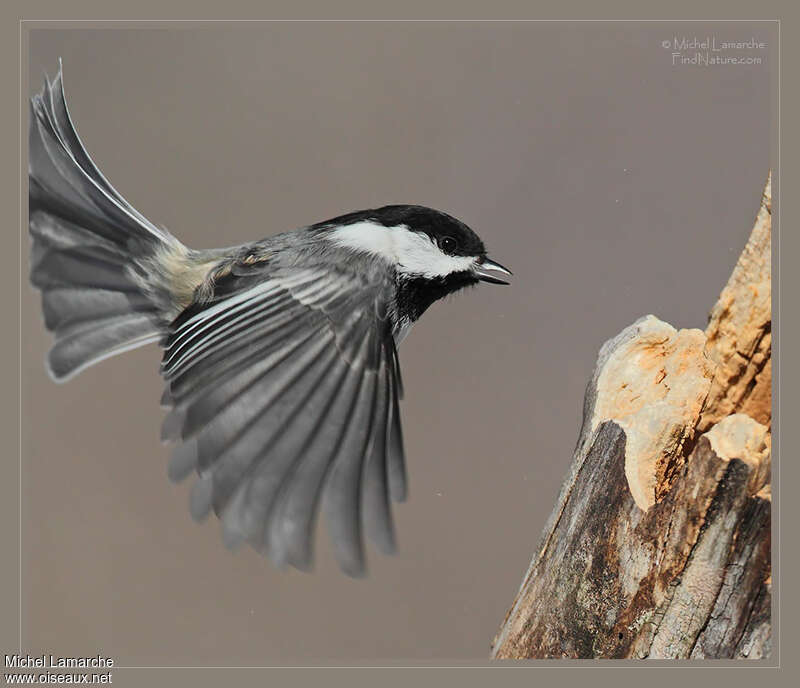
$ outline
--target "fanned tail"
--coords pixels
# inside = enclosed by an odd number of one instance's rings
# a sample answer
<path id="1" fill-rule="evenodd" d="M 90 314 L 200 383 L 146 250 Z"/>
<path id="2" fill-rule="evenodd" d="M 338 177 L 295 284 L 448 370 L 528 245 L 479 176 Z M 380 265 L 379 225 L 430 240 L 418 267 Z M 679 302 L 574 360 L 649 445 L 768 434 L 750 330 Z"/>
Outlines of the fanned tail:
<path id="1" fill-rule="evenodd" d="M 48 355 L 48 368 L 53 378 L 61 382 L 102 359 L 159 340 L 165 326 L 182 307 L 170 286 L 191 264 L 185 259 L 192 253 L 166 231 L 156 227 L 137 211 L 111 186 L 87 154 L 76 132 L 66 107 L 60 63 L 59 72 L 52 84 L 46 77 L 42 92 L 32 98 L 29 140 L 29 227 L 32 240 L 31 283 L 41 291 L 45 324 L 56 340 Z"/>

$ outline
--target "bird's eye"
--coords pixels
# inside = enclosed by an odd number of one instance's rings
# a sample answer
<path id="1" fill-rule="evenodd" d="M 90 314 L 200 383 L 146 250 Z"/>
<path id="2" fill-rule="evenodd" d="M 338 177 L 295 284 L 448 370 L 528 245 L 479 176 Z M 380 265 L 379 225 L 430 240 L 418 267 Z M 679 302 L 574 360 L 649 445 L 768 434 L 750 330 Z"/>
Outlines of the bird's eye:
<path id="1" fill-rule="evenodd" d="M 449 254 L 453 254 L 457 250 L 458 246 L 457 240 L 449 236 L 444 236 L 439 241 L 439 246 L 441 250 L 445 253 Z"/>

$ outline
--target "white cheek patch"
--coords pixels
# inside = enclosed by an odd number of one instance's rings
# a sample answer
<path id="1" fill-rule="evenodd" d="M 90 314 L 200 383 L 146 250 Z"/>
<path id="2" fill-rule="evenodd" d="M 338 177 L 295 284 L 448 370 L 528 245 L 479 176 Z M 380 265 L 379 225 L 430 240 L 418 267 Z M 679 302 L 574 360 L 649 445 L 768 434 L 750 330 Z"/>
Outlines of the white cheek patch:
<path id="1" fill-rule="evenodd" d="M 453 273 L 468 270 L 473 267 L 475 259 L 468 256 L 450 256 L 442 252 L 431 238 L 423 233 L 414 232 L 404 225 L 388 227 L 373 222 L 365 221 L 340 227 L 332 231 L 331 237 L 334 242 L 344 247 L 378 256 L 386 260 L 403 274 L 426 277 L 443 277 Z"/>

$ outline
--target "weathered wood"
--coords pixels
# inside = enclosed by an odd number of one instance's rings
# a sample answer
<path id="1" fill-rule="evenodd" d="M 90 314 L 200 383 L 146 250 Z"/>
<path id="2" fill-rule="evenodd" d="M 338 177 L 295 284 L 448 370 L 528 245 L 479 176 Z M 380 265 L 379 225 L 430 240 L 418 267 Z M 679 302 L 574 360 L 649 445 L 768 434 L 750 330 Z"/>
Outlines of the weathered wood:
<path id="1" fill-rule="evenodd" d="M 738 412 L 746 413 L 762 424 L 769 425 L 771 419 L 771 175 L 767 181 L 753 230 L 728 282 L 711 312 L 706 331 L 708 356 L 716 365 L 713 383 L 698 429 L 703 432 L 726 415 Z"/>
<path id="2" fill-rule="evenodd" d="M 568 475 L 521 587 L 493 644 L 493 658 L 591 657 L 720 658 L 768 656 L 771 648 L 770 491 L 770 274 L 771 195 L 768 181 L 753 233 L 711 315 L 707 330 L 678 330 L 652 316 L 640 319 L 603 346 L 585 396 L 583 424 Z"/>

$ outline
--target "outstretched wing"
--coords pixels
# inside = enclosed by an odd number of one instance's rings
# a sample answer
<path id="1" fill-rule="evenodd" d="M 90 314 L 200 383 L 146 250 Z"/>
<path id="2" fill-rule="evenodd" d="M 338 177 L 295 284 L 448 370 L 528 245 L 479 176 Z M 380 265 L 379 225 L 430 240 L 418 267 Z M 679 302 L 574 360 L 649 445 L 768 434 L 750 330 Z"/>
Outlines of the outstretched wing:
<path id="1" fill-rule="evenodd" d="M 401 501 L 405 494 L 405 473 L 399 414 L 400 377 L 395 346 L 386 311 L 388 297 L 386 285 L 368 283 L 348 270 L 293 269 L 266 273 L 256 266 L 239 263 L 218 282 L 217 297 L 203 307 L 190 309 L 174 323 L 165 343 L 162 372 L 168 383 L 163 400 L 172 407 L 161 430 L 165 439 L 183 439 L 170 461 L 171 478 L 182 479 L 195 469 L 200 476 L 192 490 L 190 508 L 194 518 L 203 518 L 213 508 L 221 520 L 224 540 L 231 547 L 245 540 L 280 566 L 288 563 L 303 570 L 311 567 L 313 528 L 320 499 L 338 562 L 345 572 L 356 577 L 364 572 L 362 528 L 386 554 L 395 550 L 389 497 Z"/>

